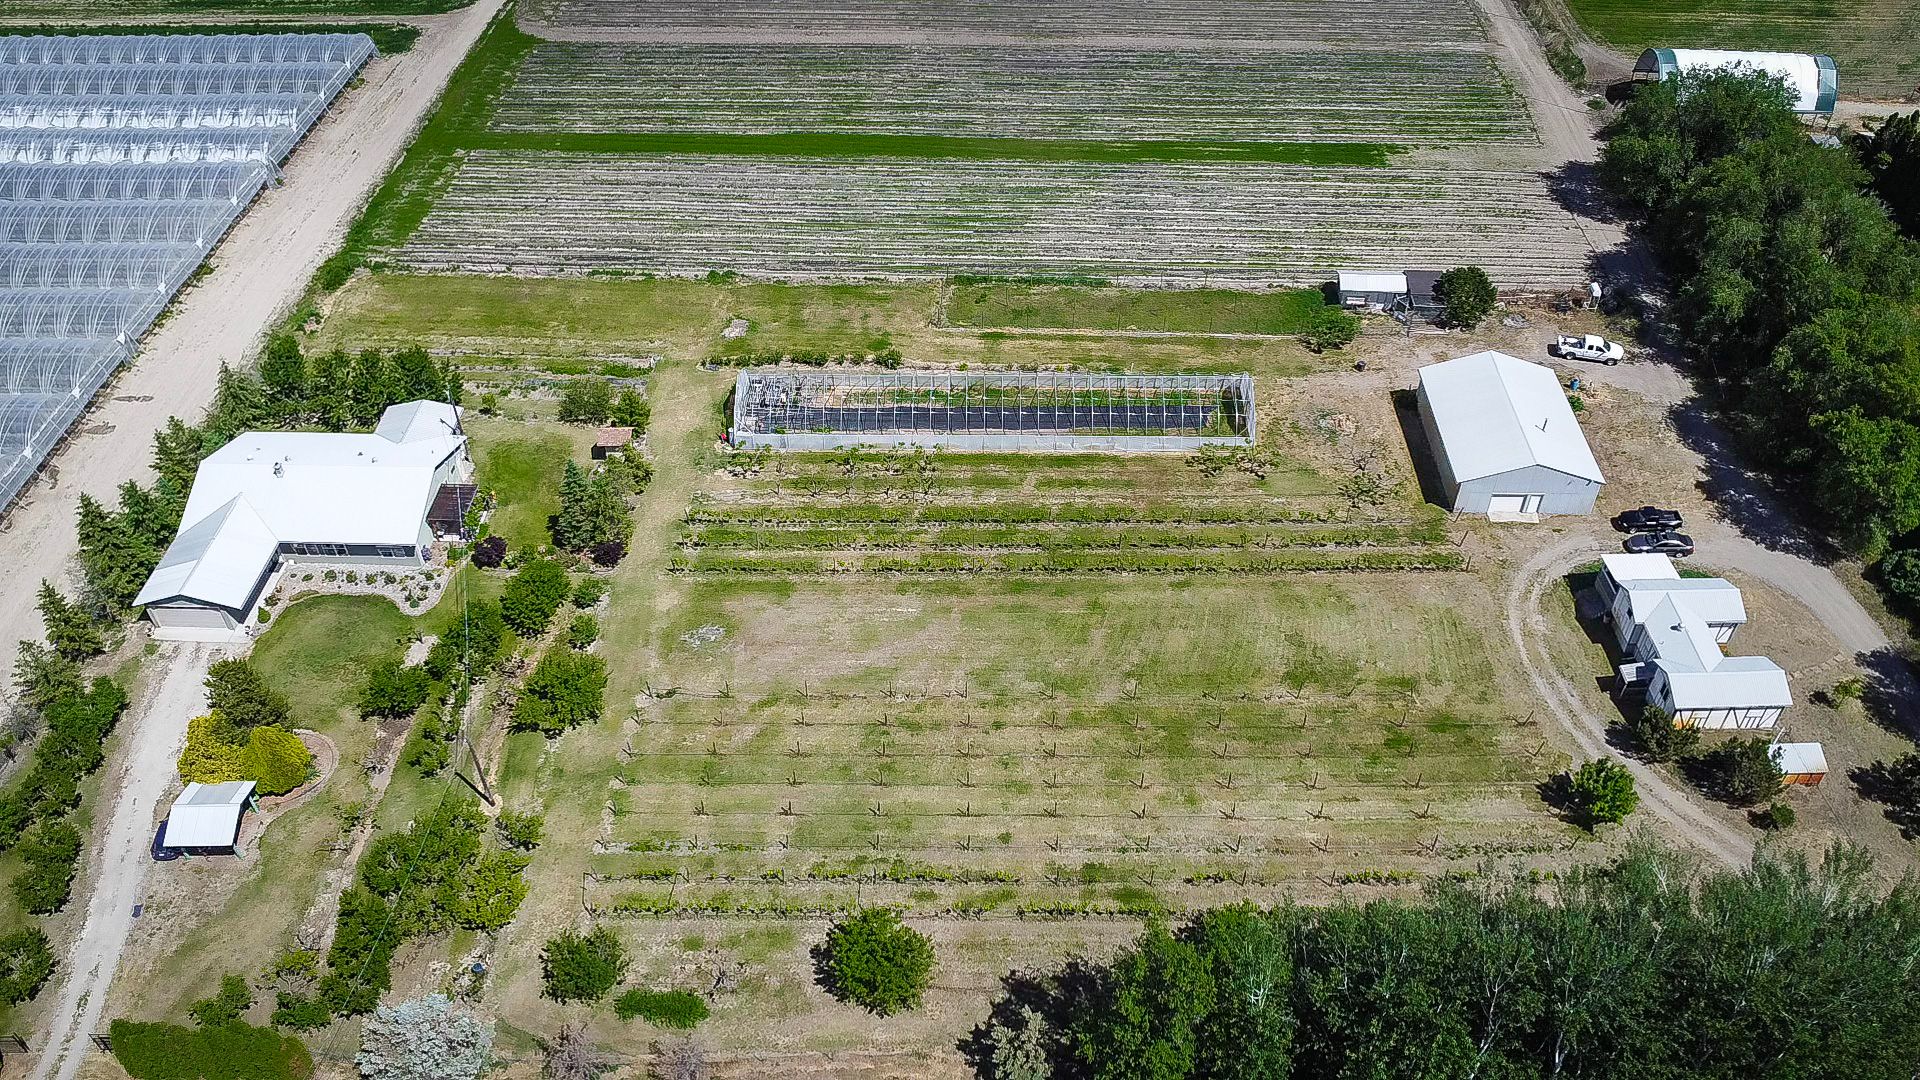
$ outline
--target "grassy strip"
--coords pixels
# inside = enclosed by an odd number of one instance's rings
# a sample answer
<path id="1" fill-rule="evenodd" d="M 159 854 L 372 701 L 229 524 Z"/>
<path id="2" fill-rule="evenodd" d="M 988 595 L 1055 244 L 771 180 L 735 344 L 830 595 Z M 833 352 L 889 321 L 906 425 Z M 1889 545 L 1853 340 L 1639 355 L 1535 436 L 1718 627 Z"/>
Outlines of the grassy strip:
<path id="1" fill-rule="evenodd" d="M 1015 502 L 806 504 L 696 503 L 686 519 L 692 525 L 873 525 L 923 523 L 991 525 L 996 524 L 1147 524 L 1244 525 L 1334 522 L 1348 520 L 1351 512 L 1341 505 L 1298 506 L 1247 501 L 1182 504 L 1168 503 L 1019 503 Z M 1435 515 L 1427 515 L 1436 528 L 1442 519 Z M 1395 521 L 1376 521 L 1372 524 L 1401 524 Z"/>
<path id="2" fill-rule="evenodd" d="M 375 192 L 359 219 L 350 227 L 341 250 L 322 264 L 314 283 L 319 292 L 329 292 L 344 284 L 354 269 L 366 264 L 368 253 L 378 248 L 398 246 L 412 235 L 453 178 L 459 150 L 465 147 L 468 135 L 483 128 L 495 100 L 506 87 L 522 59 L 540 40 L 521 32 L 514 22 L 514 6 L 510 3 L 502 9 L 452 75 L 446 90 L 402 159 Z M 304 314 L 296 309 L 294 320 L 299 322 Z"/>
<path id="3" fill-rule="evenodd" d="M 382 54 L 395 55 L 411 51 L 422 31 L 410 25 L 377 23 L 323 24 L 247 22 L 223 24 L 84 24 L 80 25 L 56 24 L 29 26 L 0 26 L 0 34 L 30 36 L 115 36 L 269 34 L 291 33 L 308 34 L 367 34 Z"/>
<path id="4" fill-rule="evenodd" d="M 944 306 L 945 324 L 958 327 L 1051 329 L 1130 330 L 1216 334 L 1297 334 L 1307 329 L 1313 316 L 1326 308 L 1324 296 L 1317 288 L 1264 293 L 1211 289 L 1144 291 L 1068 286 L 998 284 L 989 286 L 956 284 Z"/>
<path id="5" fill-rule="evenodd" d="M 1405 148 L 1383 143 L 1052 139 L 811 132 L 740 134 L 692 132 L 486 132 L 469 134 L 465 146 L 474 149 L 605 154 L 683 154 L 715 156 L 1069 162 L 1124 164 L 1196 161 L 1328 166 L 1384 167 Z"/>
<path id="6" fill-rule="evenodd" d="M 708 552 L 676 557 L 670 566 L 673 571 L 713 574 L 787 575 L 860 573 L 922 574 L 1187 573 L 1293 573 L 1298 572 L 1464 570 L 1465 556 L 1453 549 L 1392 552 L 1343 550 L 1331 551 L 1243 551 L 1193 552 L 1089 551 L 979 554 L 932 552 L 899 555 L 781 554 L 725 554 Z"/>
<path id="7" fill-rule="evenodd" d="M 1223 526 L 1141 528 L 1004 526 L 996 527 L 958 526 L 908 527 L 874 525 L 861 527 L 761 528 L 738 526 L 713 526 L 694 530 L 683 539 L 687 545 L 698 548 L 779 551 L 927 548 L 1013 548 L 1051 551 L 1145 549 L 1266 549 L 1346 546 L 1394 546 L 1435 541 L 1429 526 L 1365 525 L 1307 529 L 1267 529 Z"/>

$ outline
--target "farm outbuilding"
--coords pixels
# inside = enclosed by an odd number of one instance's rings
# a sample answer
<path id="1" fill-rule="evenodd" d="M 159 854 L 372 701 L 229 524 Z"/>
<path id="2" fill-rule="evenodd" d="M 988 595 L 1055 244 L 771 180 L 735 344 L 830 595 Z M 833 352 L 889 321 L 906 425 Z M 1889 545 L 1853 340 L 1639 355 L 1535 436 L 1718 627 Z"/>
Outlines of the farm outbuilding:
<path id="1" fill-rule="evenodd" d="M 1379 271 L 1337 271 L 1335 283 L 1336 299 L 1340 306 L 1351 309 L 1380 310 L 1429 310 L 1439 307 L 1434 288 L 1442 272 L 1426 270 Z"/>
<path id="2" fill-rule="evenodd" d="M 1794 743 L 1777 743 L 1770 748 L 1770 755 L 1781 772 L 1783 783 L 1806 786 L 1815 786 L 1822 782 L 1827 774 L 1828 768 L 1822 744 L 1818 742 L 1798 742 Z"/>
<path id="3" fill-rule="evenodd" d="M 1498 352 L 1488 351 L 1420 368 L 1416 397 L 1422 425 L 1436 466 L 1442 497 L 1451 509 L 1474 513 L 1529 515 L 1581 514 L 1590 512 L 1605 481 L 1553 370 Z"/>
<path id="4" fill-rule="evenodd" d="M 1647 49 L 1638 59 L 1634 71 L 1636 80 L 1663 81 L 1685 71 L 1746 70 L 1777 76 L 1785 82 L 1790 104 L 1795 111 L 1804 114 L 1831 115 L 1836 107 L 1838 89 L 1837 67 L 1832 57 L 1822 54 L 1694 49 Z"/>
<path id="5" fill-rule="evenodd" d="M 251 805 L 256 785 L 251 781 L 233 781 L 213 784 L 189 783 L 172 805 L 161 832 L 159 847 L 199 854 L 237 853 L 238 836 L 243 816 Z"/>

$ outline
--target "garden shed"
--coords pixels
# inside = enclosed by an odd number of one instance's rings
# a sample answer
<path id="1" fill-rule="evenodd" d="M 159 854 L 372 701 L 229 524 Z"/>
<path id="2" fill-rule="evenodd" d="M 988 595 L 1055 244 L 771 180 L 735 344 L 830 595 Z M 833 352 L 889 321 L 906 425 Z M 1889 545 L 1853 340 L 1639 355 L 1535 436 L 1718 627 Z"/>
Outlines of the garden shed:
<path id="1" fill-rule="evenodd" d="M 232 781 L 216 784 L 190 783 L 172 805 L 162 829 L 159 847 L 199 854 L 237 853 L 237 843 L 242 817 L 251 804 L 256 785 L 251 781 Z"/>
<path id="2" fill-rule="evenodd" d="M 1770 755 L 1781 772 L 1783 783 L 1806 786 L 1816 786 L 1825 778 L 1828 768 L 1822 744 L 1818 742 L 1797 742 L 1793 743 L 1777 743 L 1770 748 Z"/>
<path id="3" fill-rule="evenodd" d="M 1634 69 L 1635 80 L 1663 81 L 1682 72 L 1725 69 L 1754 71 L 1779 77 L 1786 83 L 1790 107 L 1802 114 L 1832 115 L 1837 101 L 1838 83 L 1837 67 L 1832 57 L 1822 54 L 1696 49 L 1649 49 L 1641 54 Z"/>
<path id="4" fill-rule="evenodd" d="M 1421 422 L 1434 461 L 1443 500 L 1453 510 L 1526 519 L 1541 515 L 1590 513 L 1605 481 L 1553 370 L 1503 353 L 1486 351 L 1420 368 L 1416 397 Z"/>
<path id="5" fill-rule="evenodd" d="M 1342 270 L 1337 272 L 1335 286 L 1337 303 L 1344 308 L 1377 310 L 1404 309 L 1426 310 L 1438 306 L 1434 291 L 1441 272 L 1429 270 L 1377 271 Z"/>

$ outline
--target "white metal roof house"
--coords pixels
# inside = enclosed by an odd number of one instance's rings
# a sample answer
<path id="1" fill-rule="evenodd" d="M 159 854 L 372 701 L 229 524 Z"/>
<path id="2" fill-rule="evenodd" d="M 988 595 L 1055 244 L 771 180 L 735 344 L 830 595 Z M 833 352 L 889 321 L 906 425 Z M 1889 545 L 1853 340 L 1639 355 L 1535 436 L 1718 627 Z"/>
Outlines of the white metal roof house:
<path id="1" fill-rule="evenodd" d="M 1420 368 L 1416 396 L 1422 424 L 1439 476 L 1443 498 L 1452 509 L 1476 513 L 1529 515 L 1590 513 L 1605 481 L 1553 370 L 1498 352 L 1486 351 Z"/>
<path id="2" fill-rule="evenodd" d="M 470 480 L 472 468 L 456 408 L 443 402 L 419 401 L 388 408 L 374 433 L 247 432 L 234 439 L 200 463 L 178 533 L 134 602 L 144 607 L 160 638 L 225 641 L 244 634 L 245 624 L 282 558 L 408 566 L 421 566 L 435 537 L 425 518 L 443 486 Z"/>
<path id="3" fill-rule="evenodd" d="M 199 852 L 235 851 L 242 817 L 249 806 L 256 786 L 253 781 L 232 781 L 218 784 L 190 783 L 172 805 L 162 830 L 159 846 L 172 849 L 184 849 Z"/>
<path id="4" fill-rule="evenodd" d="M 1729 69 L 1754 71 L 1779 77 L 1785 82 L 1790 106 L 1798 113 L 1828 115 L 1834 113 L 1838 89 L 1837 67 L 1832 57 L 1822 54 L 1696 49 L 1648 49 L 1639 56 L 1634 69 L 1635 79 L 1663 81 L 1685 71 Z"/>
<path id="5" fill-rule="evenodd" d="M 1727 657 L 1721 647 L 1748 618 L 1739 589 L 1721 578 L 1682 578 L 1666 555 L 1604 555 L 1596 588 L 1606 605 L 1621 655 L 1629 661 L 1621 666 L 1622 685 L 1646 683 L 1646 700 L 1671 714 L 1677 724 L 1713 729 L 1773 727 L 1792 701 L 1786 673 L 1766 657 Z"/>

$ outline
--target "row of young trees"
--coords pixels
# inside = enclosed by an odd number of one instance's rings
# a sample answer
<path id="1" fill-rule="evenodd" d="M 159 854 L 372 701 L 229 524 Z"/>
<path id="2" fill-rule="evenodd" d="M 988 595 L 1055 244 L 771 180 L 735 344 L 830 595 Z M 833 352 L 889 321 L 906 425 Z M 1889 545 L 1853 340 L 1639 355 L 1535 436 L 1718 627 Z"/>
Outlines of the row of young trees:
<path id="1" fill-rule="evenodd" d="M 1748 442 L 1784 476 L 1797 479 L 1835 538 L 1870 560 L 1903 545 L 1920 522 L 1920 246 L 1901 232 L 1856 153 L 1815 145 L 1792 110 L 1780 79 L 1755 73 L 1715 69 L 1641 87 L 1614 127 L 1600 167 L 1613 196 L 1643 216 L 1657 252 L 1676 283 L 1672 315 L 1685 345 L 1719 381 Z M 1913 165 L 1894 166 L 1891 158 L 1875 165 L 1882 192 L 1897 193 Z M 1888 146 L 1910 142 L 1911 119 L 1891 127 Z"/>
<path id="2" fill-rule="evenodd" d="M 1420 900 L 1261 909 L 1249 904 L 1206 912 L 1176 931 L 1156 925 L 1109 962 L 1073 961 L 1057 971 L 1009 975 L 1006 993 L 968 1047 L 983 1076 L 993 1080 L 1102 1080 L 1543 1077 L 1741 1079 L 1814 1075 L 1910 1080 L 1920 1062 L 1920 1015 L 1910 1006 L 1920 992 L 1920 892 L 1910 880 L 1880 893 L 1868 855 L 1837 847 L 1816 867 L 1797 855 L 1763 859 L 1745 873 L 1702 873 L 1686 858 L 1641 840 L 1613 864 L 1569 870 L 1553 882 L 1466 880 L 1438 883 Z"/>

